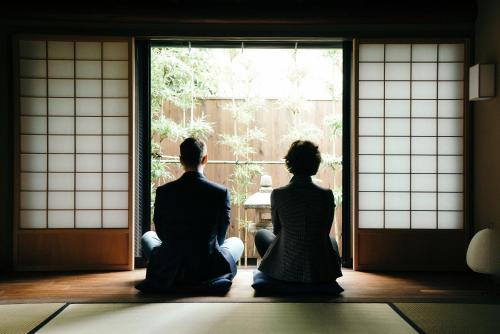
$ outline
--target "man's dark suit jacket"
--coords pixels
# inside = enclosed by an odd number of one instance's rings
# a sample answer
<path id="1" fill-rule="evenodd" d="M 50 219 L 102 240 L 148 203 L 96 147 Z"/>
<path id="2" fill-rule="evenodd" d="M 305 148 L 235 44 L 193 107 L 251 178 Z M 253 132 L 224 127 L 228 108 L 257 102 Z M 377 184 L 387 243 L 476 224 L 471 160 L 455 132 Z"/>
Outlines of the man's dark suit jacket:
<path id="1" fill-rule="evenodd" d="M 236 273 L 236 265 L 229 252 L 218 247 L 224 242 L 226 232 L 230 222 L 230 200 L 228 191 L 225 187 L 209 181 L 201 173 L 189 171 L 183 174 L 179 179 L 161 186 L 157 188 L 154 212 L 154 222 L 156 231 L 162 242 L 161 246 L 153 250 L 148 266 L 146 278 L 165 288 L 175 285 L 188 285 L 207 281 L 213 278 L 224 276 L 231 279 Z"/>

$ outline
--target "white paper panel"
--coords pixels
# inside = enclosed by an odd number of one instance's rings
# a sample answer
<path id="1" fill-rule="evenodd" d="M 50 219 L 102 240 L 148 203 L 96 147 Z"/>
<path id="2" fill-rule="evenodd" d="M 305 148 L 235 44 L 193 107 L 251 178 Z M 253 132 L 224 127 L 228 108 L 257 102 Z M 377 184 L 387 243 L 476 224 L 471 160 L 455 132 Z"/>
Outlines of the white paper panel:
<path id="1" fill-rule="evenodd" d="M 412 61 L 437 61 L 437 45 L 435 44 L 413 44 L 412 47 Z"/>
<path id="2" fill-rule="evenodd" d="M 463 120 L 461 119 L 439 119 L 438 122 L 438 135 L 441 136 L 462 136 L 463 134 Z"/>
<path id="3" fill-rule="evenodd" d="M 435 136 L 437 135 L 436 128 L 436 119 L 412 119 L 412 136 Z"/>
<path id="4" fill-rule="evenodd" d="M 49 134 L 57 134 L 61 135 L 63 134 L 67 134 L 71 135 L 74 134 L 74 121 L 75 123 L 74 117 L 66 117 L 52 116 L 54 117 L 49 117 Z M 68 137 L 63 140 L 69 141 L 73 141 L 71 137 Z"/>
<path id="5" fill-rule="evenodd" d="M 46 69 L 47 65 L 45 60 L 20 60 L 20 76 L 22 77 L 37 78 L 45 78 L 47 72 Z"/>
<path id="6" fill-rule="evenodd" d="M 463 194 L 461 193 L 439 193 L 438 196 L 438 209 L 441 210 L 463 210 Z"/>
<path id="7" fill-rule="evenodd" d="M 384 193 L 382 192 L 360 192 L 358 193 L 359 197 L 359 209 L 362 210 L 383 210 L 384 202 Z"/>
<path id="8" fill-rule="evenodd" d="M 103 59 L 106 60 L 128 60 L 128 43 L 126 42 L 104 42 L 103 45 Z"/>
<path id="9" fill-rule="evenodd" d="M 49 41 L 47 42 L 48 46 L 48 58 L 51 59 L 74 59 L 74 49 L 75 47 L 73 42 L 61 41 Z"/>
<path id="10" fill-rule="evenodd" d="M 412 169 L 412 173 L 436 173 L 436 156 L 412 156 L 412 163 L 411 167 Z"/>
<path id="11" fill-rule="evenodd" d="M 110 79 L 127 79 L 128 77 L 128 61 L 103 61 L 103 78 Z"/>
<path id="12" fill-rule="evenodd" d="M 463 227 L 463 212 L 438 212 L 438 228 L 441 229 L 462 229 Z"/>
<path id="13" fill-rule="evenodd" d="M 76 171 L 79 172 L 101 172 L 102 168 L 102 161 L 101 163 L 102 156 L 99 154 L 80 154 L 76 156 Z"/>
<path id="14" fill-rule="evenodd" d="M 438 191 L 449 192 L 463 192 L 463 175 L 461 174 L 438 174 Z"/>
<path id="15" fill-rule="evenodd" d="M 44 135 L 21 135 L 21 140 L 20 151 L 23 153 L 46 153 L 47 151 L 47 145 L 46 136 Z"/>
<path id="16" fill-rule="evenodd" d="M 46 42 L 44 41 L 36 41 L 20 40 L 19 43 L 19 54 L 21 58 L 25 58 L 44 59 L 46 56 Z"/>
<path id="17" fill-rule="evenodd" d="M 462 63 L 440 63 L 439 66 L 439 80 L 463 80 L 464 78 L 464 64 Z"/>
<path id="18" fill-rule="evenodd" d="M 383 100 L 359 100 L 358 104 L 359 112 L 358 111 L 359 117 L 384 117 L 384 109 Z"/>
<path id="19" fill-rule="evenodd" d="M 385 214 L 385 228 L 388 229 L 409 229 L 410 227 L 410 212 L 408 211 L 386 211 Z"/>
<path id="20" fill-rule="evenodd" d="M 462 173 L 463 171 L 463 156 L 439 156 L 438 159 L 438 169 L 439 173 Z"/>
<path id="21" fill-rule="evenodd" d="M 464 59 L 464 48 L 463 44 L 440 44 L 439 47 L 439 61 L 463 61 Z"/>
<path id="22" fill-rule="evenodd" d="M 408 100 L 386 100 L 385 103 L 385 116 L 388 117 L 410 117 L 410 101 Z"/>
<path id="23" fill-rule="evenodd" d="M 436 106 L 436 101 L 432 100 L 412 100 L 411 105 L 412 103 L 412 117 L 418 118 L 421 117 L 437 117 Z"/>
<path id="24" fill-rule="evenodd" d="M 409 44 L 386 44 L 385 49 L 385 60 L 389 62 L 392 61 L 410 61 L 411 55 L 411 45 Z"/>
<path id="25" fill-rule="evenodd" d="M 21 129 L 21 133 L 26 134 L 45 134 L 47 125 L 46 122 L 46 117 L 42 116 L 29 116 L 27 117 L 21 117 L 20 123 Z"/>
<path id="26" fill-rule="evenodd" d="M 74 212 L 71 210 L 59 211 L 61 210 L 55 211 L 48 210 L 48 228 L 73 228 L 74 226 Z"/>
<path id="27" fill-rule="evenodd" d="M 363 62 L 364 61 L 384 61 L 384 45 L 380 44 L 360 44 L 359 47 L 359 60 Z"/>
<path id="28" fill-rule="evenodd" d="M 441 137 L 443 138 L 438 138 L 438 153 L 441 154 L 459 154 L 459 155 L 463 154 L 463 138 L 457 137 Z"/>
<path id="29" fill-rule="evenodd" d="M 463 97 L 463 90 L 464 90 L 462 81 L 441 81 L 439 82 L 438 83 L 438 98 L 441 99 L 462 99 Z"/>
<path id="30" fill-rule="evenodd" d="M 100 117 L 76 117 L 76 134 L 82 135 L 83 134 L 92 134 L 96 135 L 101 134 L 101 124 L 102 118 Z"/>
<path id="31" fill-rule="evenodd" d="M 359 160 L 359 173 L 383 173 L 384 171 L 384 164 L 383 155 L 359 155 L 358 162 Z"/>
<path id="32" fill-rule="evenodd" d="M 46 195 L 47 193 L 45 191 L 41 192 L 25 192 L 21 191 L 20 194 L 20 208 L 23 209 L 42 209 L 40 210 L 46 209 L 46 202 L 47 200 Z"/>
<path id="33" fill-rule="evenodd" d="M 413 210 L 436 210 L 436 206 L 437 198 L 436 193 L 415 193 L 415 192 L 411 194 L 411 206 Z"/>
<path id="34" fill-rule="evenodd" d="M 436 138 L 428 137 L 414 137 L 412 138 L 411 139 L 411 148 L 412 154 L 427 154 L 431 155 L 436 154 Z"/>
<path id="35" fill-rule="evenodd" d="M 382 174 L 360 174 L 359 177 L 359 191 L 383 191 L 384 189 L 384 175 Z"/>
<path id="36" fill-rule="evenodd" d="M 128 189 L 128 173 L 105 173 L 103 176 L 103 190 L 123 191 L 127 191 Z"/>
<path id="37" fill-rule="evenodd" d="M 70 78 L 70 79 L 74 78 L 74 67 L 75 65 L 73 60 L 49 60 L 48 63 L 48 77 L 51 78 Z"/>
<path id="38" fill-rule="evenodd" d="M 102 142 L 101 144 L 102 137 L 100 136 L 76 136 L 76 152 L 79 153 L 101 153 L 102 149 Z"/>
<path id="39" fill-rule="evenodd" d="M 359 81 L 359 98 L 362 99 L 383 99 L 384 97 L 384 82 L 382 81 Z"/>
<path id="40" fill-rule="evenodd" d="M 410 80 L 410 63 L 386 63 L 385 66 L 385 80 Z"/>
<path id="41" fill-rule="evenodd" d="M 128 207 L 128 192 L 103 192 L 103 208 L 106 209 L 127 209 Z"/>
<path id="42" fill-rule="evenodd" d="M 435 63 L 412 63 L 412 80 L 436 80 L 437 78 L 437 64 Z"/>
<path id="43" fill-rule="evenodd" d="M 382 63 L 360 63 L 359 66 L 359 80 L 384 80 L 384 64 Z"/>
<path id="44" fill-rule="evenodd" d="M 385 192 L 385 210 L 409 210 L 410 208 L 410 193 L 389 192 Z"/>
<path id="45" fill-rule="evenodd" d="M 107 79 L 109 80 L 103 80 L 103 96 L 106 97 L 128 97 L 128 80 L 111 80 Z"/>
<path id="46" fill-rule="evenodd" d="M 385 84 L 385 98 L 388 99 L 406 99 L 410 98 L 410 82 L 408 81 L 386 81 Z"/>
<path id="47" fill-rule="evenodd" d="M 439 100 L 438 103 L 438 111 L 439 117 L 463 117 L 463 108 L 464 104 L 463 100 Z"/>
<path id="48" fill-rule="evenodd" d="M 436 82 L 434 81 L 416 81 L 412 82 L 412 98 L 415 99 L 435 99 L 437 96 Z"/>
<path id="49" fill-rule="evenodd" d="M 49 115 L 52 116 L 74 116 L 74 99 L 72 98 L 49 98 L 48 101 L 49 111 Z"/>
<path id="50" fill-rule="evenodd" d="M 410 138 L 404 137 L 385 137 L 385 154 L 410 154 Z"/>
<path id="51" fill-rule="evenodd" d="M 106 228 L 127 228 L 128 226 L 128 211 L 126 210 L 107 210 L 103 211 L 103 227 Z"/>
<path id="52" fill-rule="evenodd" d="M 71 209 L 71 211 L 74 207 L 74 192 L 48 192 L 48 201 L 49 209 Z"/>
<path id="53" fill-rule="evenodd" d="M 72 79 L 48 79 L 48 91 L 49 97 L 74 97 L 74 80 Z"/>
<path id="54" fill-rule="evenodd" d="M 103 120 L 103 133 L 106 134 L 128 134 L 128 129 L 129 125 L 128 121 L 128 117 L 104 117 Z"/>
<path id="55" fill-rule="evenodd" d="M 77 80 L 76 81 L 76 93 L 78 97 L 101 97 L 101 80 L 81 79 Z"/>
<path id="56" fill-rule="evenodd" d="M 45 173 L 21 173 L 20 176 L 20 184 L 21 190 L 36 190 L 41 191 L 46 190 L 47 185 L 46 182 L 47 178 Z"/>
<path id="57" fill-rule="evenodd" d="M 102 100 L 99 98 L 76 98 L 76 115 L 79 116 L 101 116 L 101 108 Z"/>
<path id="58" fill-rule="evenodd" d="M 385 122 L 385 135 L 388 136 L 410 136 L 410 119 L 386 119 Z"/>
<path id="59" fill-rule="evenodd" d="M 359 228 L 383 228 L 384 224 L 384 212 L 382 211 L 359 211 Z"/>
<path id="60" fill-rule="evenodd" d="M 111 135 L 103 137 L 104 143 L 104 153 L 128 153 L 128 136 L 112 136 Z"/>
<path id="61" fill-rule="evenodd" d="M 111 155 L 104 155 L 103 158 L 103 171 L 106 172 L 128 172 L 128 165 L 129 161 L 127 155 L 118 154 L 115 154 Z"/>
<path id="62" fill-rule="evenodd" d="M 385 158 L 385 169 L 386 173 L 409 173 L 410 171 L 410 157 L 409 155 L 405 156 L 396 156 L 386 155 Z"/>
<path id="63" fill-rule="evenodd" d="M 385 190 L 388 191 L 410 191 L 410 175 L 408 174 L 385 174 Z"/>
<path id="64" fill-rule="evenodd" d="M 101 184 L 101 180 L 102 176 L 101 173 L 76 173 L 76 190 L 79 191 L 98 191 L 102 189 Z M 100 194 L 99 197 L 100 199 Z"/>
<path id="65" fill-rule="evenodd" d="M 74 170 L 74 160 L 75 158 L 73 154 L 49 154 L 49 171 L 54 172 L 73 172 Z"/>
<path id="66" fill-rule="evenodd" d="M 42 210 L 28 210 L 30 211 L 21 210 L 20 213 L 20 227 L 24 229 L 45 228 L 46 226 L 46 211 Z"/>
<path id="67" fill-rule="evenodd" d="M 97 79 L 101 78 L 101 61 L 92 61 L 88 60 L 90 61 L 76 61 L 76 78 L 82 79 Z"/>
<path id="68" fill-rule="evenodd" d="M 383 154 L 384 152 L 384 138 L 382 137 L 361 137 L 357 140 L 359 140 L 359 154 Z"/>
<path id="69" fill-rule="evenodd" d="M 76 195 L 76 209 L 101 209 L 101 192 L 77 192 Z"/>
<path id="70" fill-rule="evenodd" d="M 128 111 L 128 99 L 126 98 L 109 98 L 103 100 L 103 115 L 106 116 L 128 116 L 129 112 Z M 360 105 L 361 107 L 361 102 Z"/>
<path id="71" fill-rule="evenodd" d="M 22 96 L 35 97 L 43 97 L 47 96 L 47 89 L 46 80 L 44 79 L 20 79 L 20 95 Z"/>
<path id="72" fill-rule="evenodd" d="M 75 43 L 76 53 L 76 58 L 79 59 L 94 59 L 96 60 L 101 59 L 101 43 L 99 42 L 77 42 Z"/>
<path id="73" fill-rule="evenodd" d="M 436 220 L 436 212 L 434 211 L 412 211 L 411 214 L 411 227 L 414 229 L 435 229 L 437 225 Z"/>
<path id="74" fill-rule="evenodd" d="M 21 115 L 46 115 L 47 113 L 47 103 L 45 98 L 37 98 L 25 97 L 21 97 L 20 100 L 20 111 Z"/>
<path id="75" fill-rule="evenodd" d="M 412 191 L 416 191 L 435 192 L 436 190 L 436 175 L 434 174 L 412 174 L 411 180 L 412 190 Z"/>
<path id="76" fill-rule="evenodd" d="M 75 218 L 76 220 L 75 222 L 76 228 L 100 228 L 101 226 L 101 211 L 99 210 L 94 211 L 92 210 L 77 210 L 75 214 Z"/>
<path id="77" fill-rule="evenodd" d="M 379 136 L 384 135 L 384 125 L 383 121 L 385 121 L 381 118 L 360 118 L 359 121 L 359 135 L 362 136 Z"/>
<path id="78" fill-rule="evenodd" d="M 74 190 L 74 174 L 72 173 L 49 173 L 48 177 L 49 183 L 48 189 L 51 190 L 59 190 L 70 191 Z"/>
<path id="79" fill-rule="evenodd" d="M 44 154 L 21 154 L 20 157 L 20 170 L 22 171 L 41 172 L 45 172 L 47 169 L 47 156 Z"/>

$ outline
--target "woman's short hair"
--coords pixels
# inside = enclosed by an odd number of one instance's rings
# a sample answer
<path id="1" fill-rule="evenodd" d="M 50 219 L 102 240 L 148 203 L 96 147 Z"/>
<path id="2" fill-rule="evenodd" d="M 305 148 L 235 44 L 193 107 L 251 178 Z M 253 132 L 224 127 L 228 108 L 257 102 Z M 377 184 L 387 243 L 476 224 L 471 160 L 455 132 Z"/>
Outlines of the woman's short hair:
<path id="1" fill-rule="evenodd" d="M 321 161 L 321 154 L 319 150 L 317 145 L 309 141 L 296 140 L 292 143 L 288 151 L 288 152 L 284 158 L 286 163 L 287 168 L 289 172 L 295 175 L 304 175 L 311 176 L 316 174 L 319 168 Z"/>

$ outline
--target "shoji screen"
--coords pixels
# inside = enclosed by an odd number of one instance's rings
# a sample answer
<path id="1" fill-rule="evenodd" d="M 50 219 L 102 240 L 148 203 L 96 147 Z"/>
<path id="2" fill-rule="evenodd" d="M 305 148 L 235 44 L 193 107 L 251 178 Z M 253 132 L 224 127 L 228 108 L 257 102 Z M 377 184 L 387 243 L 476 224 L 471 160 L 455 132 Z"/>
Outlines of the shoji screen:
<path id="1" fill-rule="evenodd" d="M 465 114 L 466 107 L 465 88 L 466 48 L 464 42 L 385 43 L 365 41 L 357 44 L 357 61 L 356 166 L 356 226 L 359 233 L 367 232 L 361 238 L 367 241 L 369 235 L 390 236 L 400 241 L 406 238 L 421 238 L 420 242 L 424 245 L 430 242 L 429 236 L 433 231 L 458 230 L 453 235 L 464 235 L 465 184 L 464 180 Z M 365 245 L 361 245 L 362 240 L 357 241 L 362 250 Z M 441 243 L 446 242 L 446 237 L 441 237 Z M 387 260 L 394 261 L 394 255 Z"/>
<path id="2" fill-rule="evenodd" d="M 18 216 L 16 253 L 19 267 L 124 267 L 131 267 L 131 174 L 131 93 L 131 42 L 126 40 L 50 39 L 21 39 L 16 42 L 18 65 L 18 103 L 19 121 L 17 129 L 19 133 L 18 152 Z"/>

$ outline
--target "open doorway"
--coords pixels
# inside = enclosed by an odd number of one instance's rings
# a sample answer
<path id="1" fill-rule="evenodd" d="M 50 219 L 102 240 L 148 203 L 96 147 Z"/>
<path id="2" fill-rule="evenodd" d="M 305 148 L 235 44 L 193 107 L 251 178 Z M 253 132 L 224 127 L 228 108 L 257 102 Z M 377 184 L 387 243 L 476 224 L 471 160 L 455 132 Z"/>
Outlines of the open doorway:
<path id="1" fill-rule="evenodd" d="M 287 185 L 291 176 L 286 169 L 283 157 L 292 141 L 300 139 L 311 140 L 319 145 L 323 161 L 314 181 L 319 185 L 333 190 L 336 204 L 335 218 L 330 234 L 337 239 L 341 252 L 350 255 L 350 250 L 344 250 L 346 243 L 343 239 L 343 198 L 343 184 L 346 178 L 342 176 L 344 139 L 342 131 L 345 126 L 344 82 L 345 58 L 341 44 L 309 45 L 305 43 L 282 43 L 274 45 L 242 42 L 215 45 L 186 42 L 150 44 L 147 54 L 150 68 L 148 96 L 150 133 L 150 161 L 149 208 L 153 204 L 156 186 L 180 176 L 183 172 L 178 160 L 178 145 L 185 137 L 195 136 L 207 141 L 210 161 L 204 173 L 210 180 L 222 184 L 231 190 L 232 216 L 229 236 L 239 236 L 245 243 L 245 255 L 240 264 L 254 264 L 258 256 L 254 248 L 253 236 L 256 220 L 265 221 L 269 216 L 245 205 L 250 197 L 262 190 L 261 183 L 267 183 L 271 180 L 273 188 Z M 142 219 L 143 230 L 153 229 L 150 212 L 147 219 Z"/>

